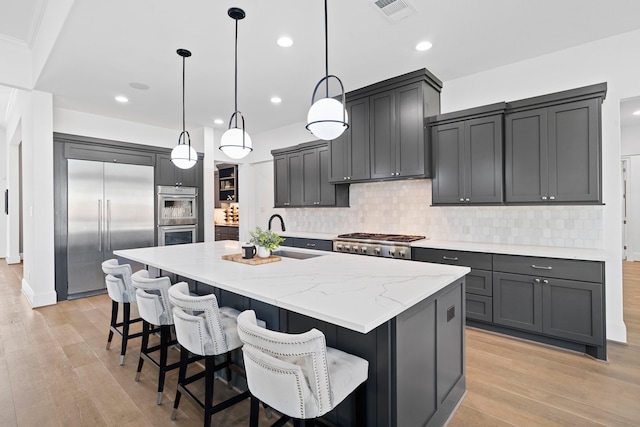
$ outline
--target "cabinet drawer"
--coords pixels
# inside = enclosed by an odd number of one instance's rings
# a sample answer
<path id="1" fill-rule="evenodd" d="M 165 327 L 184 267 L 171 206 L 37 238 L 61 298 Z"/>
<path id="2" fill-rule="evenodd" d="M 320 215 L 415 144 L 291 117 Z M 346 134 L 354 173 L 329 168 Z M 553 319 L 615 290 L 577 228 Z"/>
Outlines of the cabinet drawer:
<path id="1" fill-rule="evenodd" d="M 500 255 L 494 255 L 493 259 L 494 263 L 494 271 L 523 274 L 554 278 L 563 278 L 582 281 L 593 282 L 603 282 L 603 263 L 594 261 L 586 261 L 522 256 Z"/>
<path id="2" fill-rule="evenodd" d="M 333 241 L 329 240 L 309 239 L 301 238 L 294 238 L 294 246 L 300 248 L 319 250 L 328 251 L 333 251 Z"/>
<path id="3" fill-rule="evenodd" d="M 471 269 L 471 271 L 466 277 L 466 293 L 468 294 L 481 295 L 491 297 L 493 293 L 493 285 L 492 287 L 493 280 L 491 271 L 483 270 Z"/>
<path id="4" fill-rule="evenodd" d="M 491 322 L 493 321 L 493 299 L 490 297 L 479 295 L 475 295 L 467 293 L 465 297 L 466 299 L 466 317 L 469 319 Z"/>
<path id="5" fill-rule="evenodd" d="M 448 250 L 425 248 L 413 248 L 413 259 L 417 261 L 430 262 L 435 263 L 455 265 L 467 266 L 473 269 L 492 270 L 492 255 L 484 253 Z"/>

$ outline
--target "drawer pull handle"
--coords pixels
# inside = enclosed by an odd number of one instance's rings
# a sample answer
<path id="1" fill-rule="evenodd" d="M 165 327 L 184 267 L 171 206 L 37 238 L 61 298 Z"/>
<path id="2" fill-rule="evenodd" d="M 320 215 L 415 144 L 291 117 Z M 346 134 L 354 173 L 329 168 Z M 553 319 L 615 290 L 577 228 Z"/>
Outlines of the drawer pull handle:
<path id="1" fill-rule="evenodd" d="M 458 258 L 456 257 L 450 257 L 444 256 L 442 257 L 444 260 L 457 261 L 458 261 Z"/>
<path id="2" fill-rule="evenodd" d="M 552 270 L 552 266 L 538 266 L 534 264 L 531 267 L 535 269 L 548 270 Z"/>
<path id="3" fill-rule="evenodd" d="M 307 243 L 306 246 L 309 247 L 314 247 L 317 245 L 314 243 Z"/>

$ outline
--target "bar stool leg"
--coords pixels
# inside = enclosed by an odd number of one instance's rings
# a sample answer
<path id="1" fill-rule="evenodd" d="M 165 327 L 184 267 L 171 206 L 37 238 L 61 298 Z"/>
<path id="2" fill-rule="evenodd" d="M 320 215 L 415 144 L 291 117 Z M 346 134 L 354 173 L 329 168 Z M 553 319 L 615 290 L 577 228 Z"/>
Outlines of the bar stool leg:
<path id="1" fill-rule="evenodd" d="M 187 349 L 183 346 L 181 346 L 180 361 L 179 371 L 178 386 L 176 392 L 176 396 L 174 400 L 174 408 L 172 412 L 171 419 L 176 420 L 177 412 L 181 397 L 181 393 L 180 388 L 182 383 L 183 384 L 186 377 L 186 373 L 188 364 L 188 359 L 189 353 Z"/>
<path id="2" fill-rule="evenodd" d="M 205 356 L 205 388 L 204 411 L 204 427 L 211 427 L 211 420 L 213 403 L 214 385 L 214 379 L 215 360 L 213 356 Z"/>
<path id="3" fill-rule="evenodd" d="M 122 346 L 119 364 L 122 365 L 124 364 L 124 359 L 126 351 L 129 334 L 130 312 L 130 303 L 123 303 L 123 324 L 122 329 L 123 327 L 122 338 Z"/>
<path id="4" fill-rule="evenodd" d="M 169 344 L 171 340 L 170 325 L 160 325 L 160 349 L 159 372 L 158 388 L 157 403 L 158 405 L 162 403 L 162 398 L 165 379 L 165 375 L 167 366 L 167 356 Z"/>
<path id="5" fill-rule="evenodd" d="M 110 326 L 106 348 L 108 350 L 110 349 L 110 345 L 114 334 L 114 328 L 116 328 L 117 321 L 118 307 L 118 302 L 112 300 L 112 308 L 111 315 Z"/>
<path id="6" fill-rule="evenodd" d="M 152 326 L 147 322 L 143 320 L 143 324 L 141 345 L 140 354 L 135 381 L 137 382 L 139 381 L 144 362 L 143 354 L 146 354 L 148 350 L 149 332 Z"/>
<path id="7" fill-rule="evenodd" d="M 252 395 L 251 394 L 250 401 L 250 422 L 249 426 L 252 427 L 258 427 L 259 423 L 259 400 Z"/>

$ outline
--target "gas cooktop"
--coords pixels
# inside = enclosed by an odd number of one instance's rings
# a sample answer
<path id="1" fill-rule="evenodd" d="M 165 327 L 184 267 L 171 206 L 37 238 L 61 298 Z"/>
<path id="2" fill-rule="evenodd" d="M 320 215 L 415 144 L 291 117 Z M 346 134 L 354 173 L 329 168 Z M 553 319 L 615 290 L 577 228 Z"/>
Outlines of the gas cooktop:
<path id="1" fill-rule="evenodd" d="M 359 232 L 357 233 L 351 233 L 343 234 L 336 236 L 339 238 L 346 239 L 369 240 L 392 242 L 411 242 L 427 238 L 425 236 L 411 235 L 390 234 L 374 233 L 363 233 Z"/>

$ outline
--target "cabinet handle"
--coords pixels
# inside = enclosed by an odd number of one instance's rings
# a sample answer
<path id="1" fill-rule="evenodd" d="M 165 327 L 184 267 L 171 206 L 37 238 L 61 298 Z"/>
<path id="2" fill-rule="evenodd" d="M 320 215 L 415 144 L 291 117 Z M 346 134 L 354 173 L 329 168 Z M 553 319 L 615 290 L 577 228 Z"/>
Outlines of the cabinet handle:
<path id="1" fill-rule="evenodd" d="M 535 269 L 548 270 L 552 270 L 552 266 L 538 266 L 534 264 L 530 266 Z"/>
<path id="2" fill-rule="evenodd" d="M 542 281 L 543 284 L 547 284 L 550 282 L 546 279 L 545 279 L 543 280 Z"/>
<path id="3" fill-rule="evenodd" d="M 317 245 L 314 243 L 307 243 L 306 246 L 309 247 L 314 247 Z"/>
<path id="4" fill-rule="evenodd" d="M 470 200 L 471 199 L 467 198 L 466 197 L 465 202 L 470 202 Z"/>
<path id="5" fill-rule="evenodd" d="M 343 177 L 343 180 L 347 180 L 348 178 L 347 177 Z"/>
<path id="6" fill-rule="evenodd" d="M 453 257 L 444 256 L 442 257 L 444 260 L 457 261 L 458 261 L 458 257 Z"/>
<path id="7" fill-rule="evenodd" d="M 460 198 L 460 202 L 464 202 L 464 198 Z"/>
<path id="8" fill-rule="evenodd" d="M 547 200 L 547 196 L 542 196 L 541 199 L 543 200 Z"/>
<path id="9" fill-rule="evenodd" d="M 550 196 L 549 199 L 551 200 L 555 200 L 555 196 Z"/>
<path id="10" fill-rule="evenodd" d="M 537 278 L 535 278 L 534 281 L 536 283 L 540 283 L 541 281 L 541 279 Z"/>

